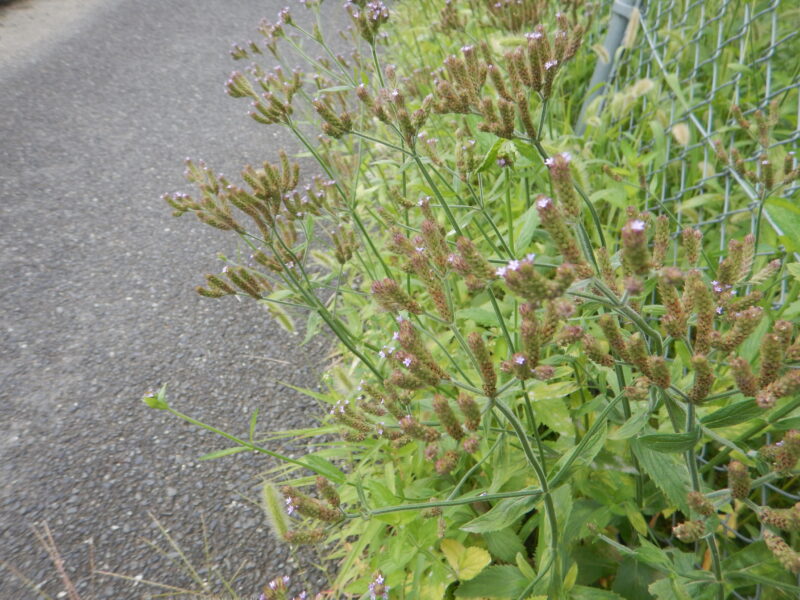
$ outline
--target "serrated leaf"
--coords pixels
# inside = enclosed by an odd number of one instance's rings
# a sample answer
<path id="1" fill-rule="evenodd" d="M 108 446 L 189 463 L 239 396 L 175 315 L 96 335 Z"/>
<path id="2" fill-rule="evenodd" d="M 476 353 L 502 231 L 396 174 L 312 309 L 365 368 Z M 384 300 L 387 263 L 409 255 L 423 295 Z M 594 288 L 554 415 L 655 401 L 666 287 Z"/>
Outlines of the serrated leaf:
<path id="1" fill-rule="evenodd" d="M 516 534 L 509 528 L 491 532 L 485 532 L 484 537 L 490 554 L 504 562 L 512 563 L 515 562 L 517 555 L 520 554 L 524 555 L 526 551 L 525 546 Z"/>
<path id="2" fill-rule="evenodd" d="M 573 437 L 575 436 L 575 428 L 570 416 L 569 410 L 562 397 L 552 398 L 535 398 L 535 412 L 541 423 L 562 435 Z"/>
<path id="3" fill-rule="evenodd" d="M 702 432 L 699 428 L 695 428 L 692 432 L 683 433 L 663 434 L 656 433 L 643 435 L 637 438 L 637 441 L 644 446 L 657 452 L 666 453 L 678 453 L 687 451 L 691 449 L 699 442 L 702 437 Z"/>
<path id="4" fill-rule="evenodd" d="M 731 404 L 715 411 L 707 415 L 700 419 L 701 424 L 710 429 L 726 427 L 736 425 L 750 420 L 763 414 L 765 410 L 757 405 L 754 399 L 745 399 Z"/>
<path id="5" fill-rule="evenodd" d="M 459 541 L 452 539 L 444 539 L 441 543 L 441 550 L 459 580 L 466 581 L 473 579 L 491 562 L 491 557 L 488 552 L 484 549 L 476 547 L 464 547 Z"/>
<path id="6" fill-rule="evenodd" d="M 455 592 L 455 597 L 472 598 L 515 598 L 524 591 L 529 579 L 515 566 L 503 565 L 505 566 L 491 566 L 486 568 L 475 578 L 460 585 Z"/>
<path id="7" fill-rule="evenodd" d="M 536 493 L 532 495 L 502 499 L 488 511 L 460 527 L 461 530 L 476 533 L 483 533 L 505 529 L 514 523 L 517 519 L 533 509 L 542 493 Z M 476 497 L 476 501 L 480 501 L 480 497 Z"/>
<path id="8" fill-rule="evenodd" d="M 688 513 L 688 507 L 686 503 L 686 495 L 691 488 L 688 470 L 684 462 L 673 454 L 658 453 L 639 442 L 639 438 L 630 440 L 632 450 L 637 457 L 642 467 L 654 483 L 665 495 L 672 506 L 677 506 L 684 512 Z"/>
<path id="9" fill-rule="evenodd" d="M 207 453 L 198 458 L 199 461 L 212 460 L 218 458 L 235 454 L 248 450 L 248 448 L 241 446 L 237 446 L 235 447 L 231 447 Z"/>

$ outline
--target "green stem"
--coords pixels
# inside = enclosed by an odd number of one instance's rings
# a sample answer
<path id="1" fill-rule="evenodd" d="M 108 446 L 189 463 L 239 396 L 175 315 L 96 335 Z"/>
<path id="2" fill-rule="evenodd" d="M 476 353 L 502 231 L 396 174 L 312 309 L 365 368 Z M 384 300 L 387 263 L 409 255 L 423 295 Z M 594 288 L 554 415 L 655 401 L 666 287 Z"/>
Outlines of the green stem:
<path id="1" fill-rule="evenodd" d="M 168 406 L 166 410 L 175 416 L 187 422 L 223 437 L 243 447 L 253 451 L 268 455 L 272 457 L 310 470 L 325 477 L 325 473 L 320 471 L 311 465 L 287 456 L 274 452 L 228 433 L 191 417 L 176 410 Z"/>
<path id="2" fill-rule="evenodd" d="M 451 500 L 427 502 L 422 502 L 391 506 L 365 511 L 365 513 L 346 513 L 345 518 L 351 519 L 366 516 L 373 516 L 411 510 L 422 510 L 431 508 L 442 507 L 456 506 L 478 502 L 485 502 L 507 498 L 520 497 L 539 496 L 543 494 L 542 490 L 538 489 L 529 489 L 512 492 L 504 492 L 493 494 L 485 494 L 459 498 Z"/>
<path id="3" fill-rule="evenodd" d="M 500 411 L 512 426 L 522 446 L 525 456 L 536 474 L 542 489 L 545 511 L 550 527 L 550 548 L 554 563 L 555 571 L 551 579 L 552 590 L 556 598 L 560 597 L 561 577 L 559 550 L 559 532 L 555 508 L 544 468 L 535 456 L 529 444 L 527 436 L 521 423 L 514 413 L 499 400 L 494 399 L 493 403 L 495 408 Z"/>

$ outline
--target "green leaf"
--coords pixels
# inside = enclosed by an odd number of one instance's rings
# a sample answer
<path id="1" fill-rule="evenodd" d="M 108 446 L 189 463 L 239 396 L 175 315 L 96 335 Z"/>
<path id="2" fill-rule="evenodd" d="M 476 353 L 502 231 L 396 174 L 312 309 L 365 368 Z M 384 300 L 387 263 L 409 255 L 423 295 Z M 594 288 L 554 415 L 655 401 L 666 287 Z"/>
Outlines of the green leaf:
<path id="1" fill-rule="evenodd" d="M 476 323 L 477 325 L 487 327 L 496 327 L 500 325 L 496 315 L 494 312 L 481 308 L 467 308 L 456 311 L 456 317 L 458 318 L 470 320 Z"/>
<path id="2" fill-rule="evenodd" d="M 562 399 L 577 390 L 579 386 L 575 381 L 562 381 L 554 383 L 538 383 L 533 385 L 531 389 L 534 400 L 547 399 Z"/>
<path id="3" fill-rule="evenodd" d="M 525 590 L 528 580 L 516 566 L 503 565 L 505 566 L 491 566 L 485 569 L 475 578 L 460 585 L 455 592 L 455 597 L 466 598 L 515 598 Z"/>
<path id="4" fill-rule="evenodd" d="M 559 434 L 571 437 L 575 437 L 575 429 L 568 409 L 562 397 L 552 398 L 536 398 L 534 395 L 535 412 L 540 422 Z"/>
<path id="5" fill-rule="evenodd" d="M 499 151 L 504 142 L 504 139 L 497 139 L 492 146 L 481 163 L 476 172 L 483 172 L 489 169 L 495 162 Z"/>
<path id="6" fill-rule="evenodd" d="M 620 427 L 608 435 L 609 439 L 616 440 L 622 440 L 631 438 L 639 432 L 646 424 L 650 415 L 649 407 L 644 403 L 634 409 L 634 414 Z"/>
<path id="7" fill-rule="evenodd" d="M 310 454 L 305 456 L 303 460 L 314 470 L 320 475 L 321 475 L 332 481 L 340 484 L 345 482 L 346 478 L 343 472 L 326 459 L 313 454 Z"/>
<path id="8" fill-rule="evenodd" d="M 476 533 L 483 533 L 505 529 L 514 523 L 517 519 L 533 510 L 542 493 L 537 493 L 530 496 L 524 496 L 502 499 L 488 511 L 460 527 L 461 530 Z M 476 497 L 476 501 L 480 501 L 480 497 Z"/>
<path id="9" fill-rule="evenodd" d="M 637 457 L 642 467 L 657 487 L 662 490 L 672 506 L 677 506 L 684 512 L 688 513 L 688 507 L 686 503 L 686 495 L 690 488 L 690 478 L 686 464 L 675 455 L 659 453 L 640 443 L 638 438 L 630 441 L 632 450 Z"/>
<path id="10" fill-rule="evenodd" d="M 800 429 L 800 416 L 797 416 L 779 420 L 771 425 L 776 429 L 781 430 Z"/>
<path id="11" fill-rule="evenodd" d="M 682 584 L 677 581 L 675 574 L 670 576 L 660 579 L 652 583 L 648 588 L 649 592 L 658 600 L 690 600 L 690 597 L 687 593 Z"/>
<path id="12" fill-rule="evenodd" d="M 322 318 L 316 310 L 309 313 L 309 315 L 306 324 L 304 337 L 300 344 L 302 346 L 312 339 L 319 332 L 322 322 Z"/>
<path id="13" fill-rule="evenodd" d="M 731 404 L 715 411 L 707 415 L 700 419 L 701 424 L 710 429 L 726 427 L 736 425 L 750 420 L 763 414 L 765 410 L 757 405 L 754 399 L 745 399 Z"/>
<path id="14" fill-rule="evenodd" d="M 344 91 L 349 91 L 353 89 L 353 86 L 349 85 L 342 85 L 336 86 L 320 89 L 317 93 L 332 93 Z"/>
<path id="15" fill-rule="evenodd" d="M 617 571 L 612 590 L 628 600 L 649 600 L 654 597 L 648 590 L 648 586 L 660 577 L 660 573 L 655 569 L 631 556 L 624 558 Z"/>
<path id="16" fill-rule="evenodd" d="M 249 425 L 249 441 L 252 443 L 254 440 L 255 433 L 259 411 L 257 407 L 251 417 Z"/>
<path id="17" fill-rule="evenodd" d="M 555 487 L 563 483 L 563 479 L 567 477 L 573 466 L 582 464 L 586 465 L 590 463 L 603 447 L 606 439 L 607 423 L 604 421 L 592 434 L 588 434 L 580 441 L 578 445 L 560 458 L 554 467 L 550 480 L 551 486 Z"/>
<path id="18" fill-rule="evenodd" d="M 518 554 L 525 555 L 526 549 L 522 542 L 513 530 L 507 528 L 499 531 L 485 532 L 484 537 L 490 553 L 495 557 L 505 562 L 514 563 Z"/>
<path id="19" fill-rule="evenodd" d="M 534 579 L 536 577 L 536 573 L 532 566 L 528 563 L 525 557 L 525 554 L 520 552 L 516 554 L 515 561 L 523 575 L 530 579 Z"/>
<path id="20" fill-rule="evenodd" d="M 474 547 L 464 547 L 459 541 L 452 539 L 443 539 L 440 548 L 459 580 L 464 581 L 471 580 L 481 573 L 487 565 L 491 562 L 491 558 L 488 552 L 482 548 Z"/>
<path id="21" fill-rule="evenodd" d="M 534 146 L 521 140 L 516 139 L 512 140 L 512 141 L 517 151 L 523 156 L 532 162 L 536 163 L 541 160 L 541 157 L 537 151 Z"/>
<path id="22" fill-rule="evenodd" d="M 586 586 L 575 586 L 570 592 L 570 600 L 624 600 L 624 597 L 615 592 Z"/>
<path id="23" fill-rule="evenodd" d="M 672 563 L 667 553 L 661 548 L 648 541 L 647 539 L 640 535 L 639 540 L 640 545 L 635 551 L 637 558 L 642 562 L 658 570 L 669 573 L 673 572 L 673 568 Z"/>
<path id="24" fill-rule="evenodd" d="M 769 216 L 773 222 L 777 224 L 778 228 L 782 231 L 783 235 L 779 238 L 781 242 L 785 244 L 790 251 L 795 251 L 800 250 L 800 208 L 793 202 L 786 198 L 772 197 L 767 200 L 768 208 L 765 206 L 765 217 Z"/>
<path id="25" fill-rule="evenodd" d="M 695 428 L 692 432 L 668 434 L 649 434 L 643 435 L 638 438 L 638 442 L 642 445 L 654 451 L 665 453 L 678 453 L 687 451 L 691 449 L 699 442 L 702 437 L 702 432 L 699 428 Z"/>
<path id="26" fill-rule="evenodd" d="M 237 446 L 235 447 L 231 447 L 207 453 L 198 458 L 199 461 L 212 460 L 218 458 L 235 454 L 248 450 L 248 448 L 243 446 Z"/>
<path id="27" fill-rule="evenodd" d="M 147 395 L 142 398 L 142 401 L 151 408 L 162 410 L 165 410 L 169 408 L 166 396 L 166 383 L 158 391 Z"/>
<path id="28" fill-rule="evenodd" d="M 787 270 L 792 276 L 795 280 L 800 281 L 800 263 L 794 262 L 796 263 L 791 263 L 786 265 Z"/>
<path id="29" fill-rule="evenodd" d="M 515 233 L 515 246 L 518 252 L 524 253 L 531 241 L 540 223 L 538 210 L 534 204 L 519 218 L 520 225 Z"/>

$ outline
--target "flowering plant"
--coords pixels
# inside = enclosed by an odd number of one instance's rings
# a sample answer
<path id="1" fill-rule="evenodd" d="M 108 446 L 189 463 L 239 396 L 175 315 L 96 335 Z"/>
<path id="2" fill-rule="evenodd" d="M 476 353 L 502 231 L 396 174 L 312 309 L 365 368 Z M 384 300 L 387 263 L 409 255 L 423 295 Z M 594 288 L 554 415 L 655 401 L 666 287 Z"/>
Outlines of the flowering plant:
<path id="1" fill-rule="evenodd" d="M 401 7 L 392 16 L 380 1 L 347 5 L 354 25 L 353 56 L 335 55 L 318 26 L 305 30 L 286 9 L 275 24 L 261 23 L 264 42 L 234 46 L 234 59 L 269 52 L 280 67 L 233 73 L 226 86 L 230 96 L 250 99 L 254 121 L 292 130 L 324 174 L 307 179 L 287 156 L 242 171 L 243 188 L 198 162 L 187 162 L 187 178 L 199 188 L 198 198 L 178 193 L 165 197 L 177 215 L 192 213 L 208 225 L 235 233 L 252 253 L 250 261 L 232 262 L 197 290 L 206 297 L 249 296 L 265 306 L 287 328 L 298 311 L 307 310 L 306 338 L 325 324 L 339 342 L 340 360 L 327 370 L 327 393 L 307 392 L 328 406 L 326 426 L 306 433 L 337 432 L 340 440 L 299 460 L 278 455 L 255 440 L 223 434 L 239 446 L 285 459 L 284 487 L 264 486 L 264 505 L 276 533 L 290 544 L 327 543 L 338 567 L 333 586 L 339 597 L 660 598 L 725 598 L 770 583 L 775 598 L 800 591 L 789 572 L 800 572 L 800 556 L 784 536 L 800 529 L 795 477 L 800 450 L 800 338 L 787 296 L 797 297 L 799 269 L 760 221 L 731 223 L 727 234 L 738 233 L 721 256 L 711 250 L 719 234 L 692 226 L 665 206 L 651 206 L 646 179 L 632 184 L 619 172 L 636 171 L 634 159 L 611 166 L 572 134 L 569 116 L 577 112 L 570 86 L 584 85 L 585 66 L 570 67 L 595 25 L 586 10 L 552 14 L 545 2 L 472 4 L 481 11 L 464 34 L 483 41 L 464 44 L 457 26 L 465 15 L 448 1 L 440 9 L 438 34 L 407 39 Z M 775 107 L 753 138 L 765 154 L 756 173 L 718 145 L 719 168 L 735 169 L 750 179 L 765 204 L 799 177 L 794 156 L 766 158 L 770 137 L 783 117 Z M 520 5 L 542 20 L 528 35 L 508 40 L 500 27 L 518 30 Z M 633 189 L 623 210 L 593 193 L 620 184 Z M 283 45 L 301 53 L 313 71 L 288 70 Z M 382 66 L 378 45 L 387 32 L 401 49 L 386 53 L 399 64 Z M 168 404 L 163 390 L 145 401 L 187 419 Z M 327 55 L 312 59 L 291 34 L 304 38 Z M 304 122 L 304 110 L 322 125 L 316 142 Z"/>

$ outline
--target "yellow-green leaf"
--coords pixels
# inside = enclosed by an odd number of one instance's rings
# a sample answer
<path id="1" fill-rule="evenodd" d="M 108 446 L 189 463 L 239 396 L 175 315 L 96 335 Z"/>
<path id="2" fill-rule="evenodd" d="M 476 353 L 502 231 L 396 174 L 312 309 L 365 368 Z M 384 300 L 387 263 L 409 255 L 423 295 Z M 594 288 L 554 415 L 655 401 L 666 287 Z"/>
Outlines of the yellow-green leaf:
<path id="1" fill-rule="evenodd" d="M 446 539 L 441 542 L 441 549 L 448 562 L 455 572 L 459 580 L 466 581 L 475 577 L 491 562 L 491 558 L 488 552 L 482 548 L 474 547 L 464 547 L 458 540 Z"/>

